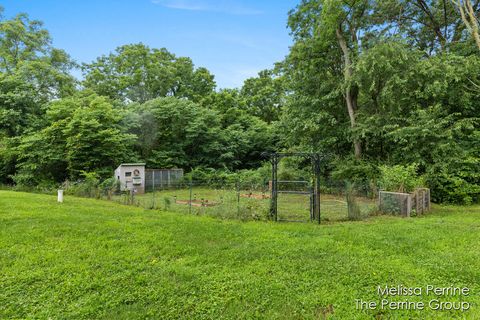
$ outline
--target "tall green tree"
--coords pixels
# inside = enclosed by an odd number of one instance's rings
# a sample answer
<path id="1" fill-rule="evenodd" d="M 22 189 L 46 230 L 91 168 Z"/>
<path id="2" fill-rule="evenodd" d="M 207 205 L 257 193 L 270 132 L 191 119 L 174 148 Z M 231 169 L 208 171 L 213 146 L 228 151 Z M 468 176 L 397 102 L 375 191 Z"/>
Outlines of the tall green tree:
<path id="1" fill-rule="evenodd" d="M 65 52 L 52 47 L 50 35 L 47 30 L 43 28 L 43 23 L 37 20 L 30 20 L 27 14 L 19 14 L 11 19 L 5 19 L 2 14 L 3 10 L 0 6 L 0 73 L 3 77 L 14 76 L 21 79 L 33 87 L 39 97 L 46 101 L 50 99 L 57 98 L 72 94 L 75 88 L 75 82 L 73 77 L 68 73 L 76 65 Z"/>
<path id="2" fill-rule="evenodd" d="M 477 45 L 480 51 L 480 30 L 478 14 L 480 2 L 479 1 L 473 2 L 469 0 L 452 0 L 459 12 L 463 22 L 464 22 L 465 26 L 471 34 Z"/>
<path id="3" fill-rule="evenodd" d="M 372 2 L 367 0 L 355 1 L 327 0 L 304 0 L 296 9 L 291 11 L 289 15 L 289 23 L 295 43 L 287 60 L 291 72 L 297 77 L 303 77 L 303 81 L 315 81 L 322 82 L 326 81 L 333 85 L 330 91 L 336 91 L 341 90 L 344 98 L 345 110 L 348 114 L 351 129 L 354 130 L 356 126 L 356 116 L 358 108 L 358 89 L 352 80 L 355 62 L 363 51 L 362 47 L 368 38 L 371 30 L 379 23 L 374 21 L 372 16 L 374 8 Z M 359 159 L 362 155 L 362 144 L 360 138 L 352 135 L 353 144 L 355 157 Z M 310 84 L 308 88 L 297 87 L 297 92 L 310 90 Z M 314 58 L 316 62 L 310 63 Z M 318 87 L 319 85 L 311 84 Z"/>
<path id="4" fill-rule="evenodd" d="M 8 20 L 3 15 L 3 8 L 0 8 L 0 141 L 2 139 L 0 157 L 0 182 L 12 182 L 8 177 L 15 173 L 15 154 L 14 149 L 23 134 L 31 134 L 44 126 L 45 106 L 49 101 L 71 95 L 75 90 L 76 82 L 69 72 L 75 65 L 64 51 L 53 48 L 49 34 L 40 21 L 32 20 L 25 14 L 19 14 Z"/>
<path id="5" fill-rule="evenodd" d="M 454 1 L 450 0 L 387 0 L 383 1 L 378 1 L 378 5 L 375 16 L 380 17 L 385 23 L 382 30 L 384 34 L 400 36 L 407 41 L 413 46 L 425 52 L 430 55 L 440 52 L 450 51 L 469 38 L 469 35 L 465 33 L 465 26 L 461 19 L 461 15 L 456 12 Z M 479 4 L 477 0 L 472 9 L 478 16 Z"/>
<path id="6" fill-rule="evenodd" d="M 223 163 L 223 149 L 225 145 L 220 126 L 220 119 L 215 111 L 206 109 L 190 101 L 171 97 L 151 100 L 135 108 L 134 112 L 138 114 L 137 123 L 132 132 L 140 138 L 139 145 L 142 156 L 150 167 L 180 167 L 184 168 L 200 166 L 217 167 L 219 163 Z"/>
<path id="7" fill-rule="evenodd" d="M 214 90 L 215 86 L 214 77 L 204 68 L 195 68 L 190 58 L 176 56 L 165 49 L 151 49 L 143 43 L 119 46 L 114 53 L 97 58 L 94 62 L 82 65 L 85 78 L 83 85 L 99 94 L 124 102 L 137 102 L 142 103 L 159 97 L 174 96 L 180 98 L 188 98 L 193 101 L 199 101 Z"/>
<path id="8" fill-rule="evenodd" d="M 14 177 L 15 182 L 24 185 L 34 185 L 44 181 L 62 182 L 65 178 L 76 179 L 81 178 L 83 172 L 95 172 L 104 178 L 111 176 L 114 168 L 123 161 L 136 161 L 137 156 L 133 147 L 133 136 L 124 132 L 120 126 L 122 115 L 106 98 L 87 91 L 79 93 L 73 96 L 55 101 L 49 104 L 47 111 L 47 119 L 48 125 L 43 129 L 29 135 L 23 136 L 17 149 L 17 173 Z"/>
<path id="9" fill-rule="evenodd" d="M 47 54 L 51 40 L 48 31 L 42 28 L 43 24 L 37 20 L 30 20 L 26 14 L 19 14 L 12 19 L 7 20 L 3 18 L 3 8 L 0 8 L 0 72 L 14 73 L 18 68 L 21 63 L 38 59 L 38 56 Z"/>
<path id="10" fill-rule="evenodd" d="M 272 128 L 262 120 L 247 113 L 244 109 L 236 107 L 235 99 L 226 92 L 218 93 L 218 98 L 210 97 L 208 108 L 184 99 L 179 99 L 172 97 L 154 99 L 143 104 L 132 104 L 129 108 L 129 113 L 126 119 L 130 126 L 130 132 L 137 136 L 136 148 L 143 159 L 152 167 L 180 167 L 188 169 L 197 167 L 223 169 L 231 170 L 256 167 L 262 162 L 261 153 L 273 149 Z M 233 103 L 231 108 L 225 108 L 225 100 Z M 223 102 L 217 105 L 219 101 Z"/>
<path id="11" fill-rule="evenodd" d="M 68 168 L 71 177 L 77 177 L 81 176 L 82 171 L 96 171 L 101 177 L 106 177 L 110 176 L 113 169 L 120 163 L 126 160 L 136 160 L 137 157 L 132 147 L 134 136 L 123 132 L 120 126 L 120 122 L 122 118 L 122 114 L 115 110 L 107 98 L 88 93 L 84 96 L 80 96 L 75 102 L 78 106 L 73 114 L 71 119 L 65 129 L 66 141 Z"/>
<path id="12" fill-rule="evenodd" d="M 261 70 L 257 77 L 250 78 L 245 81 L 241 89 L 241 95 L 244 99 L 247 110 L 250 114 L 257 116 L 268 123 L 278 120 L 283 106 L 285 104 L 286 94 L 283 77 L 273 70 Z"/>

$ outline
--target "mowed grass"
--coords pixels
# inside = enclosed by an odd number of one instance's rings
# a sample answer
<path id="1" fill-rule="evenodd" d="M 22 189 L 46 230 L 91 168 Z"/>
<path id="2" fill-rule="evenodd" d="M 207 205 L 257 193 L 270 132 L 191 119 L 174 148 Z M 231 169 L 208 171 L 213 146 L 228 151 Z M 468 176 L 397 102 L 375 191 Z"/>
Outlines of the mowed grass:
<path id="1" fill-rule="evenodd" d="M 425 319 L 480 318 L 480 206 L 460 207 L 437 207 L 427 216 L 409 219 L 381 216 L 358 222 L 345 222 L 325 225 L 263 222 L 244 222 L 141 209 L 104 201 L 66 197 L 64 204 L 57 204 L 54 196 L 0 191 L 0 319 L 38 318 L 47 319 L 287 319 Z M 469 287 L 472 293 L 467 297 L 439 297 L 444 301 L 469 301 L 472 305 L 469 311 L 401 310 L 355 310 L 355 299 L 379 301 L 377 285 L 399 285 L 422 287 L 428 285 Z M 423 296 L 408 299 L 428 301 L 434 297 Z M 406 297 L 391 297 L 392 300 L 402 300 Z"/>

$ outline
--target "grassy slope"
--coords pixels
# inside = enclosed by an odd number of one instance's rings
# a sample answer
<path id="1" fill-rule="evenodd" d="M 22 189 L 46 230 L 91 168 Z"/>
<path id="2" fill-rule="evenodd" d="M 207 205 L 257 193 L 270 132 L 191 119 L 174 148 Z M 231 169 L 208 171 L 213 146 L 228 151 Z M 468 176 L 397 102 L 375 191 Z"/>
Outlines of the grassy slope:
<path id="1" fill-rule="evenodd" d="M 325 225 L 223 221 L 210 218 L 158 212 L 123 206 L 108 202 L 67 197 L 65 204 L 57 204 L 52 196 L 0 191 L 0 318 L 113 318 L 117 319 L 154 318 L 300 318 L 322 318 L 323 309 L 332 303 L 334 308 L 333 319 L 366 318 L 382 313 L 400 318 L 451 318 L 455 316 L 480 319 L 480 207 L 442 207 L 427 217 L 411 219 L 381 217 L 362 222 Z M 380 284 L 403 284 L 407 286 L 448 285 L 468 286 L 474 292 L 466 299 L 475 305 L 466 313 L 439 311 L 373 311 L 363 312 L 355 310 L 354 298 L 379 301 L 374 289 Z"/>

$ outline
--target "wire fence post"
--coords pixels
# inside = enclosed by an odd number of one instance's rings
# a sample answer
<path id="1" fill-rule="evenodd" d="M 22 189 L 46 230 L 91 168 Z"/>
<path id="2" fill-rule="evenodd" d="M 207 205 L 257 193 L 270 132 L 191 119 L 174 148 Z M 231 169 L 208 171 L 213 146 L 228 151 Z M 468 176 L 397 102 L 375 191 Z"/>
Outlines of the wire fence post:
<path id="1" fill-rule="evenodd" d="M 238 180 L 236 183 L 237 202 L 237 217 L 241 216 L 240 215 L 240 186 Z"/>
<path id="2" fill-rule="evenodd" d="M 189 185 L 189 214 L 193 213 L 192 212 L 192 178 L 190 178 Z"/>
<path id="3" fill-rule="evenodd" d="M 321 221 L 321 213 L 320 204 L 321 206 L 320 197 L 320 155 L 318 154 L 313 154 L 311 159 L 313 163 L 314 179 L 313 187 L 314 197 L 313 196 L 314 202 L 313 207 L 314 213 L 314 217 L 320 225 Z"/>
<path id="4" fill-rule="evenodd" d="M 153 171 L 152 174 L 152 209 L 156 209 L 155 194 L 155 171 Z"/>
<path id="5" fill-rule="evenodd" d="M 279 158 L 278 154 L 273 154 L 271 159 L 272 167 L 272 183 L 271 200 L 270 215 L 273 220 L 276 221 L 278 220 L 278 207 L 277 209 L 278 201 L 278 183 L 277 185 L 278 167 Z"/>

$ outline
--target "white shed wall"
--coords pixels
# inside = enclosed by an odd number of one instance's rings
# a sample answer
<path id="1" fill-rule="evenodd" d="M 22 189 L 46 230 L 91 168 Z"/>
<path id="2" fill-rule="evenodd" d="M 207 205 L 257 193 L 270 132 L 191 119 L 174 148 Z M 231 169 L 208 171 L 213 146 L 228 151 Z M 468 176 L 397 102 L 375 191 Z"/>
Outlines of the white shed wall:
<path id="1" fill-rule="evenodd" d="M 134 190 L 138 193 L 145 193 L 145 165 L 120 165 L 115 171 L 115 178 L 120 181 L 120 186 L 121 190 Z M 134 184 L 134 171 L 138 169 L 139 173 L 140 183 L 138 184 Z M 130 173 L 129 177 L 126 173 Z"/>

